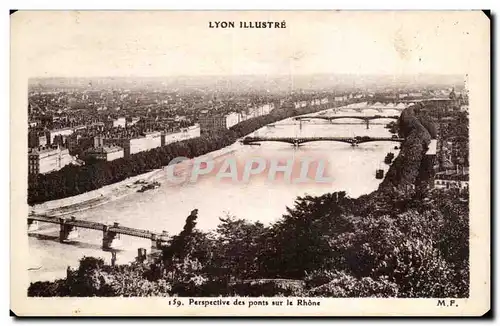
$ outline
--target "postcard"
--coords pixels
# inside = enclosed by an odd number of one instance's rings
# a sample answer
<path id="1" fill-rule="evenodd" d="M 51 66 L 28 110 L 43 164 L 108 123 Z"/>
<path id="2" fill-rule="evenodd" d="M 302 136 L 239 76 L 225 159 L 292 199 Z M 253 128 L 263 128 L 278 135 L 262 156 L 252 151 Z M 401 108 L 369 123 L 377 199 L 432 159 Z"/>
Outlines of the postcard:
<path id="1" fill-rule="evenodd" d="M 11 14 L 11 312 L 19 316 L 484 316 L 490 308 L 490 17 L 481 11 L 20 11 Z"/>

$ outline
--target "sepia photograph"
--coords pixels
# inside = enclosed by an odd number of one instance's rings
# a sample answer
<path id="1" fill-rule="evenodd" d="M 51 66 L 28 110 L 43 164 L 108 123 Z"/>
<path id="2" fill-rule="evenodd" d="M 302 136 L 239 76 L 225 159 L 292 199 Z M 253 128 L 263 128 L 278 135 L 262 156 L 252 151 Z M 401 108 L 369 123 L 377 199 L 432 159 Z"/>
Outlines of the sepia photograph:
<path id="1" fill-rule="evenodd" d="M 11 14 L 11 310 L 18 315 L 256 315 L 482 315 L 490 309 L 490 173 L 489 16 L 481 11 L 20 11 Z M 423 300 L 418 308 L 401 298 Z"/>

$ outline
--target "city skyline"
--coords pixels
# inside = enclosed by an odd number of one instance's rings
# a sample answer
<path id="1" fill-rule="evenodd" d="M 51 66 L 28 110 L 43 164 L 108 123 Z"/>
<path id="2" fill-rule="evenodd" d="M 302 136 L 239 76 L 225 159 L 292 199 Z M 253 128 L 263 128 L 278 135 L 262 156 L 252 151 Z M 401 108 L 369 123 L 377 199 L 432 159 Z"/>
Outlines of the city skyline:
<path id="1" fill-rule="evenodd" d="M 215 76 L 182 76 L 148 77 L 60 77 L 30 78 L 28 82 L 31 91 L 38 88 L 47 89 L 66 89 L 70 88 L 89 89 L 125 89 L 152 88 L 160 90 L 184 91 L 205 89 L 234 92 L 260 91 L 269 92 L 312 91 L 330 91 L 334 90 L 338 92 L 350 91 L 391 89 L 395 91 L 424 88 L 450 88 L 463 89 L 465 76 L 457 75 L 407 75 L 403 76 L 375 75 L 355 76 L 332 74 L 315 74 L 311 75 L 285 76 L 236 75 L 228 76 L 221 75 Z"/>

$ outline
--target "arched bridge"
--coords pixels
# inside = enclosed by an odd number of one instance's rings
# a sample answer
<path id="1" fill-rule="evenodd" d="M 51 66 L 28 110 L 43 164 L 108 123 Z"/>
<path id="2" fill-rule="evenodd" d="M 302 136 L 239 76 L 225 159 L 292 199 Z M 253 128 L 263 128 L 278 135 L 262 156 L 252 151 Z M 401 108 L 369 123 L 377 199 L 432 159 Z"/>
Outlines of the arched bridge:
<path id="1" fill-rule="evenodd" d="M 359 136 L 355 137 L 248 137 L 244 138 L 241 142 L 246 145 L 256 144 L 262 142 L 279 142 L 288 143 L 297 146 L 308 142 L 327 141 L 341 142 L 350 144 L 353 146 L 364 143 L 371 142 L 382 141 L 403 142 L 405 138 L 391 137 L 372 137 L 364 136 L 362 137 Z"/>
<path id="2" fill-rule="evenodd" d="M 368 130 L 369 128 L 369 124 L 371 120 L 382 119 L 389 119 L 398 120 L 400 116 L 385 116 L 381 115 L 369 116 L 344 115 L 333 116 L 317 115 L 312 115 L 310 116 L 301 116 L 293 118 L 300 121 L 304 120 L 317 119 L 326 120 L 330 121 L 342 119 L 357 119 L 365 121 L 367 128 Z"/>
<path id="3" fill-rule="evenodd" d="M 369 106 L 365 107 L 343 107 L 338 109 L 338 112 L 346 111 L 347 110 L 356 112 L 361 113 L 365 111 L 366 110 L 374 110 L 382 114 L 387 111 L 394 111 L 401 112 L 405 109 L 404 108 L 398 107 L 382 107 Z"/>
<path id="4" fill-rule="evenodd" d="M 345 115 L 333 116 L 317 115 L 313 115 L 315 116 L 301 116 L 293 118 L 296 120 L 313 119 L 331 120 L 330 121 L 334 120 L 343 119 L 359 119 L 365 121 L 373 120 L 378 119 L 392 119 L 396 120 L 400 117 L 398 116 L 384 116 L 380 115 L 370 116 L 349 116 Z"/>

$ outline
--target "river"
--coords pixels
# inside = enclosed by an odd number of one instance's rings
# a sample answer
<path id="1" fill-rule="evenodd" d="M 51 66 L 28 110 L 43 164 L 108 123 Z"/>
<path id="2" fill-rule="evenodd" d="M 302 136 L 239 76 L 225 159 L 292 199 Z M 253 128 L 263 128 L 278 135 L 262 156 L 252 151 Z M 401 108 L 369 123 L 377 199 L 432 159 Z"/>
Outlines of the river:
<path id="1" fill-rule="evenodd" d="M 269 181 L 265 175 L 254 176 L 246 183 L 236 185 L 230 182 L 219 181 L 213 173 L 202 178 L 195 183 L 185 183 L 178 185 L 168 185 L 164 181 L 159 188 L 141 193 L 135 193 L 97 207 L 73 214 L 76 218 L 106 223 L 118 222 L 125 226 L 160 232 L 165 229 L 170 235 L 180 232 L 191 210 L 198 209 L 197 229 L 208 230 L 216 228 L 220 217 L 230 215 L 267 224 L 276 221 L 286 212 L 286 206 L 292 207 L 297 196 L 322 194 L 342 190 L 353 198 L 376 190 L 381 180 L 375 178 L 375 170 L 381 168 L 387 171 L 389 166 L 382 162 L 387 152 L 399 153 L 393 148 L 399 143 L 389 142 L 372 142 L 353 147 L 348 144 L 339 142 L 310 142 L 296 148 L 287 143 L 263 142 L 261 146 L 236 144 L 231 145 L 233 151 L 216 159 L 219 163 L 231 156 L 239 162 L 252 157 L 290 159 L 309 157 L 318 158 L 327 162 L 326 171 L 333 181 L 326 183 L 309 182 L 305 184 L 295 184 L 281 180 Z M 67 266 L 77 267 L 79 259 L 85 256 L 102 257 L 109 264 L 112 254 L 101 250 L 102 231 L 79 229 L 79 239 L 73 243 L 61 244 L 58 240 L 60 226 L 40 223 L 40 229 L 29 236 L 29 246 L 33 269 L 29 271 L 31 281 L 48 280 L 64 277 Z M 274 127 L 266 126 L 256 131 L 254 135 L 271 137 L 356 136 L 391 137 L 391 133 L 384 126 L 389 120 L 384 119 L 371 121 L 369 129 L 357 119 L 336 120 L 332 123 L 321 120 L 313 120 L 300 124 L 291 118 L 276 123 Z M 117 253 L 117 263 L 129 263 L 137 254 L 137 249 L 141 247 L 149 249 L 151 244 L 149 240 L 122 236 L 123 249 Z M 368 110 L 361 113 L 345 110 L 338 113 L 328 110 L 321 114 L 362 115 L 381 114 L 373 110 Z M 383 114 L 395 115 L 396 111 Z"/>

